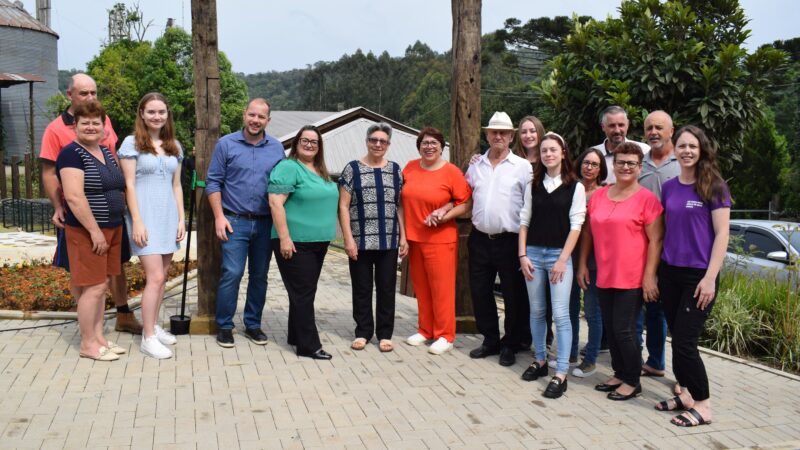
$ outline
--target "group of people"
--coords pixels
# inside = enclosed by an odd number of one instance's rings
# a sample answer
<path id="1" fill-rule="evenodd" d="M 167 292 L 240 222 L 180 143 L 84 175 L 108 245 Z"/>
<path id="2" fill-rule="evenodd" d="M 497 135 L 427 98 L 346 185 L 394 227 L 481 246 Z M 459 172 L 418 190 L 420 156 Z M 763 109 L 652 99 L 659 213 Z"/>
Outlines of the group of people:
<path id="1" fill-rule="evenodd" d="M 667 328 L 672 336 L 674 396 L 654 406 L 660 411 L 686 410 L 671 421 L 680 427 L 711 423 L 708 379 L 696 345 L 714 301 L 727 242 L 731 199 L 716 163 L 715 148 L 703 130 L 690 124 L 675 132 L 670 116 L 662 110 L 650 113 L 643 124 L 647 144 L 627 140 L 628 119 L 624 109 L 614 105 L 600 113 L 600 125 L 608 139 L 572 160 L 567 141 L 533 116 L 524 117 L 515 128 L 507 113 L 495 112 L 484 130 L 489 149 L 471 160 L 465 173 L 442 157 L 446 143 L 440 130 L 428 127 L 419 132 L 416 143 L 420 158 L 401 166 L 387 158 L 393 130 L 387 123 L 375 123 L 366 130 L 364 156 L 347 164 L 335 182 L 326 166 L 322 133 L 311 124 L 298 130 L 287 156 L 280 141 L 265 132 L 270 120 L 270 103 L 258 97 L 246 105 L 243 128 L 218 140 L 207 172 L 206 191 L 223 253 L 216 304 L 217 344 L 226 348 L 234 347 L 234 317 L 245 264 L 249 274 L 243 315 L 244 335 L 257 345 L 269 342 L 261 326 L 267 288 L 267 273 L 273 252 L 289 299 L 288 341 L 300 356 L 323 360 L 333 357 L 322 348 L 313 307 L 324 257 L 340 223 L 351 276 L 354 329 L 353 350 L 363 350 L 375 336 L 380 352 L 393 351 L 397 258 L 409 257 L 409 271 L 418 305 L 418 330 L 404 341 L 413 346 L 428 344 L 428 352 L 439 355 L 452 349 L 455 336 L 455 283 L 459 234 L 454 219 L 471 213 L 472 229 L 468 239 L 469 280 L 476 323 L 484 342 L 469 353 L 473 359 L 498 355 L 501 366 L 515 365 L 517 353 L 534 347 L 534 360 L 521 375 L 528 382 L 553 374 L 542 395 L 557 399 L 567 390 L 570 365 L 577 362 L 580 301 L 582 296 L 589 333 L 583 361 L 571 370 L 574 377 L 593 375 L 603 335 L 609 344 L 613 376 L 594 387 L 613 400 L 626 400 L 641 394 L 640 376 L 665 376 L 664 350 Z M 138 106 L 134 132 L 115 153 L 116 136 L 96 96 L 94 81 L 84 74 L 74 75 L 67 93 L 72 105 L 46 130 L 42 153 L 45 185 L 55 208 L 54 222 L 63 233 L 56 260 L 69 262 L 81 331 L 80 356 L 105 361 L 117 359 L 126 350 L 103 337 L 104 298 L 110 279 L 113 293 L 124 280 L 121 269 L 126 247 L 141 260 L 147 279 L 142 299 L 141 352 L 155 358 L 168 358 L 176 338 L 158 325 L 167 267 L 184 234 L 183 194 L 179 177 L 183 151 L 174 133 L 170 108 L 160 93 L 146 94 Z M 494 287 L 498 275 L 505 308 L 504 333 L 501 337 Z M 548 361 L 550 315 L 556 331 L 555 359 Z M 648 360 L 641 360 L 642 328 L 647 327 Z M 130 311 L 125 302 L 117 302 L 119 324 Z"/>
<path id="2" fill-rule="evenodd" d="M 688 124 L 675 132 L 670 115 L 663 111 L 650 112 L 643 125 L 647 144 L 627 140 L 628 118 L 623 108 L 612 106 L 600 113 L 600 124 L 607 137 L 604 143 L 581 152 L 573 166 L 566 140 L 554 132 L 546 132 L 536 117 L 524 117 L 516 130 L 506 113 L 495 113 L 485 130 L 490 147 L 484 155 L 473 158 L 465 176 L 472 189 L 472 232 L 469 238 L 470 281 L 477 325 L 485 341 L 469 355 L 476 359 L 498 354 L 500 365 L 514 365 L 516 352 L 533 344 L 534 360 L 521 376 L 527 382 L 547 376 L 550 367 L 556 370 L 543 392 L 544 397 L 558 398 L 567 390 L 569 365 L 577 360 L 580 299 L 583 290 L 584 310 L 589 330 L 584 359 L 571 373 L 581 378 L 594 374 L 602 336 L 608 339 L 613 375 L 594 388 L 616 401 L 628 400 L 641 394 L 640 376 L 665 376 L 664 350 L 667 328 L 672 336 L 673 368 L 677 381 L 673 397 L 654 406 L 661 411 L 686 410 L 671 420 L 677 426 L 695 426 L 712 422 L 708 377 L 696 346 L 716 296 L 720 272 L 729 237 L 730 193 L 717 168 L 715 147 L 702 129 Z M 491 286 L 498 275 L 505 306 L 505 335 L 501 339 Z M 548 302 L 551 306 L 557 345 L 555 360 L 547 361 Z M 646 324 L 648 360 L 641 360 L 642 329 Z M 529 304 L 530 325 L 521 322 L 525 305 Z M 509 147 L 516 131 L 517 155 Z"/>

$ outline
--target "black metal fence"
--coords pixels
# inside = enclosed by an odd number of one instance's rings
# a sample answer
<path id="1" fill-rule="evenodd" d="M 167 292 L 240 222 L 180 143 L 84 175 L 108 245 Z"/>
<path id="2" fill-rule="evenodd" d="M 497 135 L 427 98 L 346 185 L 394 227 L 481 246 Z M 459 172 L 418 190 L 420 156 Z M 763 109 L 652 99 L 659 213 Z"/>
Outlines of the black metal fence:
<path id="1" fill-rule="evenodd" d="M 11 228 L 16 227 L 28 232 L 39 232 L 43 233 L 54 230 L 54 226 L 51 221 L 54 211 L 48 199 L 4 199 L 0 201 L 0 219 L 4 228 Z"/>

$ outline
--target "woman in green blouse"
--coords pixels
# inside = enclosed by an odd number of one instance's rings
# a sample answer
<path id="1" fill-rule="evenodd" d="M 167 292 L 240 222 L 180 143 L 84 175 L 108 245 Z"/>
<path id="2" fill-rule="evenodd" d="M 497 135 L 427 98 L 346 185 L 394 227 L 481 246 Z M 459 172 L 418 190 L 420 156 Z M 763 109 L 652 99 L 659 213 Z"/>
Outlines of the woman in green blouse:
<path id="1" fill-rule="evenodd" d="M 272 236 L 275 256 L 289 299 L 288 344 L 296 346 L 297 355 L 316 359 L 329 360 L 333 357 L 322 348 L 315 321 L 314 304 L 317 285 L 329 242 L 335 238 L 338 203 L 338 188 L 331 178 L 325 165 L 322 138 L 317 127 L 309 125 L 301 128 L 295 137 L 288 158 L 277 164 L 270 174 L 269 193 L 269 202 L 273 223 Z"/>

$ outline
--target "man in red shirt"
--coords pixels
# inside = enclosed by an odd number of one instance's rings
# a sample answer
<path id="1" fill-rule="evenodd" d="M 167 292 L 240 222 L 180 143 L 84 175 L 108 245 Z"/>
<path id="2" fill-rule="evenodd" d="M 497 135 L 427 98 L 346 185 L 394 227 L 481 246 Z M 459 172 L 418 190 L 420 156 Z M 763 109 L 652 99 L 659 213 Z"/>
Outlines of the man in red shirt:
<path id="1" fill-rule="evenodd" d="M 58 242 L 53 265 L 69 270 L 69 266 L 64 238 L 64 215 L 63 198 L 60 184 L 56 175 L 55 162 L 61 149 L 75 139 L 74 118 L 72 114 L 75 106 L 83 102 L 96 99 L 97 93 L 96 82 L 89 76 L 81 72 L 71 77 L 66 93 L 71 105 L 58 117 L 47 126 L 44 133 L 39 157 L 42 163 L 42 179 L 45 190 L 55 210 L 52 220 L 57 230 Z M 117 311 L 115 330 L 137 334 L 141 334 L 142 327 L 127 305 L 127 286 L 124 269 L 119 276 L 112 277 L 111 282 L 112 295 Z M 107 116 L 104 126 L 104 138 L 100 145 L 106 146 L 116 156 L 117 137 Z M 122 261 L 125 262 L 130 259 L 130 250 L 126 236 L 123 241 Z M 72 285 L 71 290 L 74 298 L 78 298 L 81 288 Z"/>

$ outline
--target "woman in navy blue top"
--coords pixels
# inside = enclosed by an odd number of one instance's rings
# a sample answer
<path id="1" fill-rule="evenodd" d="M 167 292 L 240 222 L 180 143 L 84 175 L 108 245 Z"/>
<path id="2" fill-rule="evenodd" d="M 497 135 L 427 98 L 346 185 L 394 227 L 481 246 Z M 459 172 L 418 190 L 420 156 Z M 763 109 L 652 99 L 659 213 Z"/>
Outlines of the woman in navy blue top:
<path id="1" fill-rule="evenodd" d="M 400 207 L 400 192 L 403 184 L 400 165 L 385 158 L 390 145 L 392 129 L 388 124 L 381 122 L 368 127 L 366 139 L 367 151 L 365 156 L 346 165 L 340 176 L 339 219 L 343 233 L 345 250 L 348 255 L 352 286 L 353 317 L 356 323 L 355 338 L 350 347 L 362 351 L 375 332 L 379 341 L 379 351 L 388 352 L 393 350 L 392 338 L 394 324 L 395 294 L 398 255 L 404 257 L 408 250 Z M 376 314 L 373 322 L 372 303 L 373 277 L 376 294 Z"/>
<path id="2" fill-rule="evenodd" d="M 125 186 L 123 175 L 108 148 L 100 145 L 106 115 L 102 106 L 95 100 L 78 105 L 74 110 L 76 139 L 61 150 L 56 162 L 57 173 L 66 202 L 65 215 L 65 233 L 73 285 L 77 286 L 77 311 L 81 337 L 80 356 L 101 361 L 115 361 L 125 350 L 109 341 L 103 336 L 103 316 L 109 277 L 122 273 L 120 255 L 122 239 L 122 225 L 125 208 L 124 190 Z"/>

